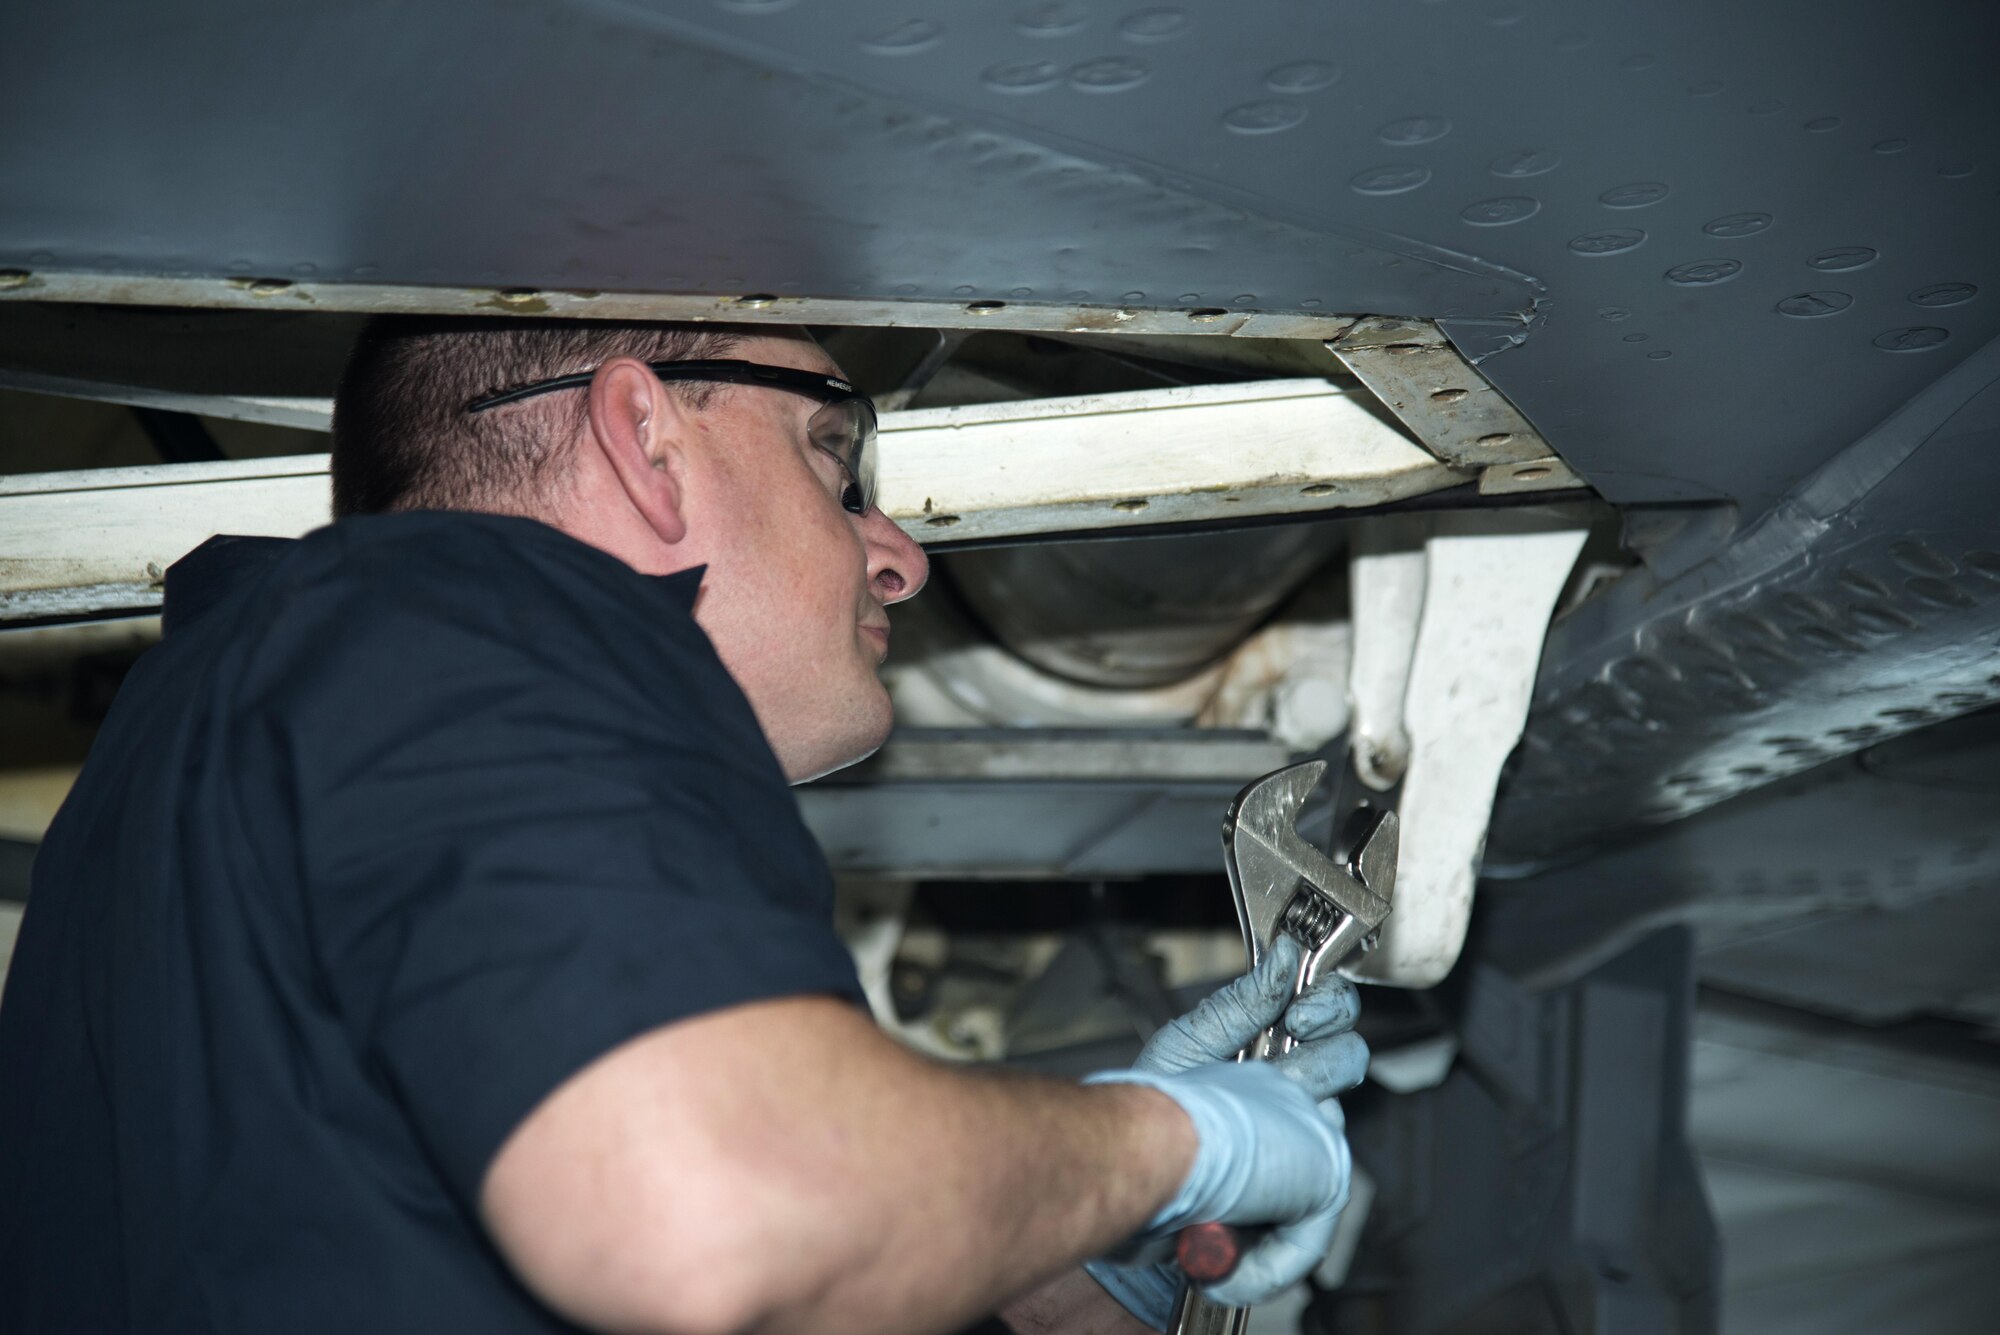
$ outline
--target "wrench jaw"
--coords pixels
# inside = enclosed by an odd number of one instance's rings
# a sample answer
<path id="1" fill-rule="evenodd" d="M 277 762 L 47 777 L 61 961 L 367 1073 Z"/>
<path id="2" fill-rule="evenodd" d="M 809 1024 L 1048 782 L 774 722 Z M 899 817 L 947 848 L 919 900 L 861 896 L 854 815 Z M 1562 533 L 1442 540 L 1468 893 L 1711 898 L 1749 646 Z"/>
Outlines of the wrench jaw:
<path id="1" fill-rule="evenodd" d="M 1326 761 L 1314 760 L 1277 771 L 1247 785 L 1232 802 L 1222 829 L 1225 863 L 1251 964 L 1258 963 L 1281 927 L 1281 921 L 1301 884 L 1316 885 L 1338 871 L 1326 856 L 1298 835 L 1295 824 L 1306 799 L 1327 771 Z"/>
<path id="2" fill-rule="evenodd" d="M 1395 811 L 1383 811 L 1377 814 L 1360 838 L 1345 868 L 1340 871 L 1341 883 L 1331 894 L 1346 915 L 1335 930 L 1314 953 L 1314 968 L 1308 983 L 1317 979 L 1321 962 L 1337 966 L 1356 952 L 1371 949 L 1373 935 L 1392 907 L 1400 827 Z"/>
<path id="3" fill-rule="evenodd" d="M 1393 899 L 1399 851 L 1400 829 L 1399 817 L 1393 809 L 1383 810 L 1356 847 L 1349 861 L 1350 872 L 1382 901 L 1381 916 L 1386 917 Z M 1381 923 L 1378 917 L 1369 927 L 1370 933 Z"/>
<path id="4" fill-rule="evenodd" d="M 1281 931 L 1287 931 L 1308 948 L 1309 962 L 1299 981 L 1308 986 L 1328 962 L 1336 965 L 1359 947 L 1389 913 L 1395 875 L 1399 828 L 1394 811 L 1381 811 L 1359 837 L 1346 866 L 1338 865 L 1299 835 L 1295 824 L 1308 796 L 1326 774 L 1327 763 L 1317 759 L 1277 771 L 1248 785 L 1231 804 L 1223 832 L 1225 863 L 1247 949 L 1253 968 Z"/>

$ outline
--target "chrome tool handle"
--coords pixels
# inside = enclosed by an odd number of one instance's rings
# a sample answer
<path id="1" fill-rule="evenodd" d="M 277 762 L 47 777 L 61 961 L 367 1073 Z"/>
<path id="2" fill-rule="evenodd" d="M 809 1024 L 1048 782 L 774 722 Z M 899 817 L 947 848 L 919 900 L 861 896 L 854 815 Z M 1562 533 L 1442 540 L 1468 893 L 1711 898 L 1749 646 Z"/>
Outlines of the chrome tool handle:
<path id="1" fill-rule="evenodd" d="M 1169 1329 L 1177 1335 L 1240 1335 L 1247 1327 L 1250 1309 L 1226 1307 L 1203 1297 L 1192 1275 L 1183 1290 Z M 1292 1047 L 1295 1041 L 1279 1024 L 1261 1034 L 1242 1055 L 1243 1060 L 1267 1060 Z M 1294 999 L 1316 983 L 1327 957 L 1323 951 L 1308 952 L 1292 992 Z M 1240 1230 L 1227 1225 L 1204 1226 L 1228 1230 L 1230 1236 L 1226 1249 L 1237 1259 L 1253 1242 L 1252 1234 L 1260 1234 L 1266 1230 Z M 1224 1273 L 1199 1276 L 1202 1282 L 1217 1283 L 1228 1275 Z"/>
<path id="2" fill-rule="evenodd" d="M 1243 1335 L 1247 1330 L 1251 1309 L 1224 1307 L 1202 1297 L 1193 1284 L 1184 1287 L 1169 1327 L 1177 1335 Z"/>

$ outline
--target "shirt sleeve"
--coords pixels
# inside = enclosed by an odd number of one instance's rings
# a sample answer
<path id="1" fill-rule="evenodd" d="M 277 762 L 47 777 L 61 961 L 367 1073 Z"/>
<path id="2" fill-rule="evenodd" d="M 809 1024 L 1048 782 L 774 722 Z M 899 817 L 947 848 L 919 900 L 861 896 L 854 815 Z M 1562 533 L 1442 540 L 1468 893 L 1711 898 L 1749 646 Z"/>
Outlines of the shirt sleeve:
<path id="1" fill-rule="evenodd" d="M 296 790 L 305 926 L 331 1002 L 463 1199 L 474 1203 L 490 1159 L 521 1119 L 574 1072 L 627 1039 L 690 1015 L 764 998 L 813 993 L 861 997 L 852 962 L 831 928 L 831 878 L 751 711 L 687 611 L 655 581 L 564 552 L 571 569 L 508 558 L 503 548 L 453 566 L 432 558 L 419 576 L 394 567 L 302 580 L 266 642 L 267 701 L 258 714 L 284 751 Z"/>

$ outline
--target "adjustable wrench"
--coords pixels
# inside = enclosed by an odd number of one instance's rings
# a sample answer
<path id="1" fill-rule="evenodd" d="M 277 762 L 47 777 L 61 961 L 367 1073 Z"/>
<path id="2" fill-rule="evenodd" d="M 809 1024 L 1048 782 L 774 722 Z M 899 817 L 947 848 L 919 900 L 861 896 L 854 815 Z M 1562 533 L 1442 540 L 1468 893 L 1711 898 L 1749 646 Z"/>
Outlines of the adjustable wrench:
<path id="1" fill-rule="evenodd" d="M 1282 933 L 1297 939 L 1306 950 L 1293 994 L 1298 996 L 1357 949 L 1364 947 L 1391 907 L 1398 849 L 1398 821 L 1394 811 L 1362 812 L 1347 864 L 1340 865 L 1299 836 L 1295 824 L 1306 799 L 1323 777 L 1328 763 L 1319 759 L 1278 770 L 1248 785 L 1231 803 L 1223 823 L 1222 839 L 1228 876 L 1252 968 Z M 1225 1277 L 1241 1253 L 1244 1240 L 1230 1225 L 1198 1224 L 1182 1231 L 1176 1251 L 1191 1278 L 1214 1283 Z M 1203 1298 L 1192 1281 L 1185 1289 L 1170 1328 L 1179 1335 L 1242 1335 L 1250 1310 L 1222 1307 Z M 1252 1043 L 1240 1059 L 1267 1060 L 1294 1045 L 1279 1023 Z"/>

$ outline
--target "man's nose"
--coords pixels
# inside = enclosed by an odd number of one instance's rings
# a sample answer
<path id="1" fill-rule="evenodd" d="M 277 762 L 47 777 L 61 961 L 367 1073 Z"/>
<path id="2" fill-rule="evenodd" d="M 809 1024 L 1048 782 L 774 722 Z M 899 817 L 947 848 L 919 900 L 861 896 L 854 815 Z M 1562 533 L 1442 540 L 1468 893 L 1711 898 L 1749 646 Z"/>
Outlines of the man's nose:
<path id="1" fill-rule="evenodd" d="M 872 508 L 862 523 L 869 556 L 868 577 L 871 588 L 880 602 L 887 605 L 906 600 L 920 591 L 929 577 L 929 561 L 922 548 L 878 508 Z"/>

